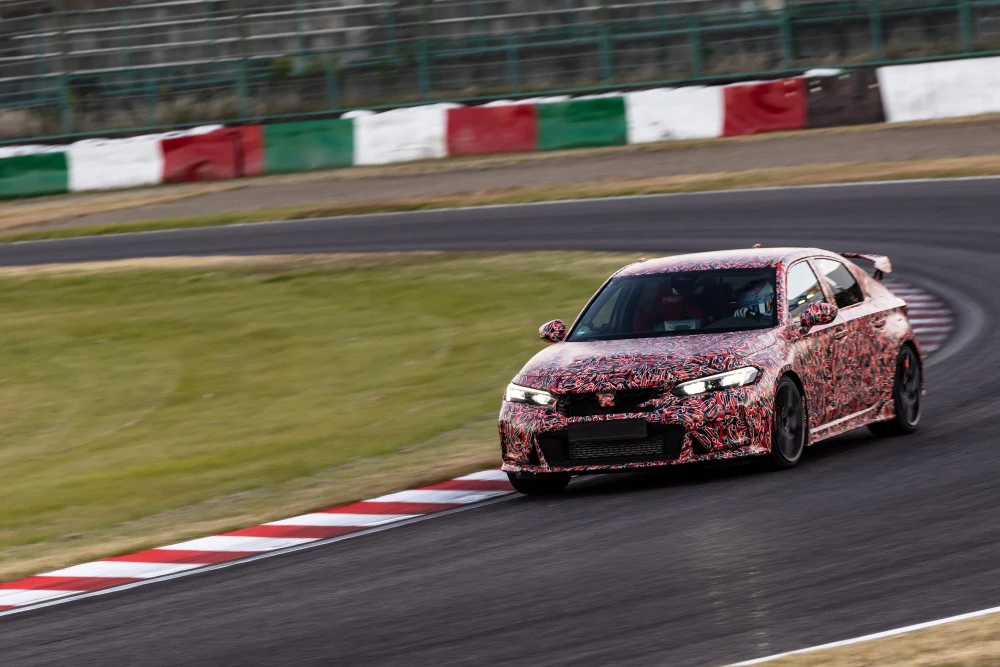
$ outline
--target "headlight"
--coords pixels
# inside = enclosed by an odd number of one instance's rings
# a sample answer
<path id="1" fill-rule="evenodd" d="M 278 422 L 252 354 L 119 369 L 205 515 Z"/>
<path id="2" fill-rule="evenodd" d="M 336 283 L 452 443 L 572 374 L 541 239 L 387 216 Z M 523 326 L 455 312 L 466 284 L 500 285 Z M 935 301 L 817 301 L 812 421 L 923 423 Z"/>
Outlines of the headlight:
<path id="1" fill-rule="evenodd" d="M 505 395 L 505 400 L 511 402 L 523 403 L 541 406 L 551 406 L 558 400 L 551 394 L 541 390 L 524 387 L 512 383 L 508 385 Z"/>
<path id="2" fill-rule="evenodd" d="M 758 369 L 754 367 L 746 367 L 685 382 L 676 386 L 673 391 L 678 396 L 689 396 L 707 392 L 743 386 L 750 384 L 755 380 L 758 374 Z"/>

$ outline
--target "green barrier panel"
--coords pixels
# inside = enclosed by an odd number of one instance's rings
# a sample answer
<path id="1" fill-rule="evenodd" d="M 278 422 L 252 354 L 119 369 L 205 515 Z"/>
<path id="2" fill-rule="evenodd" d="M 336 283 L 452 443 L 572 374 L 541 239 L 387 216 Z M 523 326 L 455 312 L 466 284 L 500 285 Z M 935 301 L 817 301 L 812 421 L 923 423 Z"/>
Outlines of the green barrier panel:
<path id="1" fill-rule="evenodd" d="M 623 145 L 627 144 L 627 123 L 623 96 L 596 99 L 537 104 L 539 123 L 538 150 L 550 150 L 600 146 Z"/>
<path id="2" fill-rule="evenodd" d="M 0 159 L 0 199 L 64 193 L 68 191 L 68 171 L 65 151 L 4 158 Z"/>
<path id="3" fill-rule="evenodd" d="M 283 173 L 349 167 L 353 165 L 354 151 L 353 120 L 334 119 L 264 125 L 264 155 L 265 173 Z"/>

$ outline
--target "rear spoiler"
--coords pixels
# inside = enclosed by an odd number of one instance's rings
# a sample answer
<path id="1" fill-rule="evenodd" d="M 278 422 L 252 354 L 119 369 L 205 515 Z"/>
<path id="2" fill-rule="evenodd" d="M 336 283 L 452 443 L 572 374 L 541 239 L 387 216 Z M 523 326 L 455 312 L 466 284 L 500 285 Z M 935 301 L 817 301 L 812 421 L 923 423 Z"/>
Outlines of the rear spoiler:
<path id="1" fill-rule="evenodd" d="M 877 280 L 881 281 L 884 275 L 893 272 L 889 258 L 883 255 L 855 253 L 846 252 L 840 254 L 844 257 L 849 258 L 858 258 L 870 261 L 874 264 L 874 270 L 873 277 Z"/>

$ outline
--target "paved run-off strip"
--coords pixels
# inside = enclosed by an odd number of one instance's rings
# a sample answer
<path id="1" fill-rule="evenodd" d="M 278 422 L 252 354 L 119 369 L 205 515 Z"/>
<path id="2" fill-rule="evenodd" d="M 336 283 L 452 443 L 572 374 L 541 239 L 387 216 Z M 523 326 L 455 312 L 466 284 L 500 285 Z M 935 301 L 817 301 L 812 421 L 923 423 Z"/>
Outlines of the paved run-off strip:
<path id="1" fill-rule="evenodd" d="M 85 594 L 139 583 L 310 544 L 372 529 L 378 529 L 497 498 L 514 492 L 504 472 L 498 470 L 486 470 L 424 487 L 403 491 L 372 499 L 153 549 L 82 564 L 0 585 L 0 615 Z M 918 288 L 893 280 L 885 284 L 908 303 L 908 311 L 923 352 L 927 355 L 941 347 L 952 331 L 953 319 L 951 312 L 940 299 Z"/>

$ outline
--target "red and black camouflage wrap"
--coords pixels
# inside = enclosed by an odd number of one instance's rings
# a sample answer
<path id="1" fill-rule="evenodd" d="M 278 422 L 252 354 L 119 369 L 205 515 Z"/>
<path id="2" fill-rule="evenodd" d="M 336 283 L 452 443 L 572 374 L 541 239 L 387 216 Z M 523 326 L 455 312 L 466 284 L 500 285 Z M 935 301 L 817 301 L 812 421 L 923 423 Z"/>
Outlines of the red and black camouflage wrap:
<path id="1" fill-rule="evenodd" d="M 770 452 L 775 388 L 779 379 L 788 373 L 798 382 L 805 399 L 810 444 L 895 415 L 892 393 L 896 358 L 903 344 L 919 349 L 905 311 L 905 302 L 844 257 L 823 250 L 783 248 L 703 253 L 636 262 L 618 271 L 614 277 L 716 269 L 775 268 L 779 325 L 763 330 L 579 342 L 557 342 L 536 354 L 513 379 L 514 384 L 548 391 L 560 401 L 554 406 L 538 406 L 504 401 L 500 414 L 499 427 L 504 471 L 541 473 L 556 472 L 588 473 L 760 455 Z M 565 430 L 570 423 L 642 418 L 651 425 L 682 426 L 684 431 L 680 454 L 671 460 L 586 465 L 555 465 L 547 461 L 537 438 Z M 859 282 L 866 297 L 862 302 L 839 310 L 834 321 L 813 327 L 806 332 L 789 317 L 785 292 L 785 274 L 793 264 L 827 257 L 844 263 Z M 652 397 L 629 411 L 569 417 L 560 406 L 580 394 L 624 392 L 650 389 Z M 748 386 L 681 397 L 671 392 L 681 382 L 748 366 L 759 368 L 757 379 Z M 821 310 L 832 311 L 835 300 L 828 284 L 821 280 L 827 304 L 821 304 Z"/>

